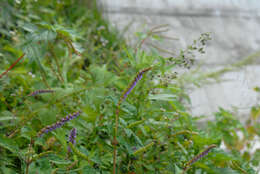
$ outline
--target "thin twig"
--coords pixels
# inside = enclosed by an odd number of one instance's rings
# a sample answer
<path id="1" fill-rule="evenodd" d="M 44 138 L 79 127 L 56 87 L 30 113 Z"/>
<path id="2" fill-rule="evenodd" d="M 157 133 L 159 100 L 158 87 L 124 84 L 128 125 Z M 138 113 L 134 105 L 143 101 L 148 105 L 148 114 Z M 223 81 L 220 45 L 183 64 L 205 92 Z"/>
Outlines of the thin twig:
<path id="1" fill-rule="evenodd" d="M 158 29 L 163 29 L 163 28 L 168 26 L 168 24 L 162 24 L 164 25 L 159 25 L 154 27 L 148 31 L 146 37 L 139 42 L 139 45 L 138 43 L 135 49 L 135 54 L 136 54 L 138 49 L 140 49 L 146 40 L 151 36 L 158 33 L 167 32 L 168 30 L 168 28 L 167 28 L 164 30 L 160 30 Z"/>
<path id="2" fill-rule="evenodd" d="M 42 80 L 45 85 L 49 90 L 50 88 L 50 87 L 47 81 L 45 72 L 44 71 L 41 67 L 40 70 L 41 68 L 40 73 L 40 74 L 42 78 Z"/>
<path id="3" fill-rule="evenodd" d="M 0 79 L 1 78 L 5 75 L 18 63 L 25 55 L 23 52 L 22 56 L 19 57 L 7 70 L 0 75 Z"/>
<path id="4" fill-rule="evenodd" d="M 151 43 L 148 43 L 148 44 L 156 49 L 161 52 L 168 53 L 166 54 L 175 55 L 173 56 L 177 55 L 173 52 L 167 50 L 159 47 Z"/>
<path id="5" fill-rule="evenodd" d="M 61 71 L 58 59 L 54 51 L 53 46 L 54 45 L 50 44 L 50 52 L 53 56 L 57 67 L 59 78 L 59 79 L 63 84 L 64 82 L 64 81 Z"/>

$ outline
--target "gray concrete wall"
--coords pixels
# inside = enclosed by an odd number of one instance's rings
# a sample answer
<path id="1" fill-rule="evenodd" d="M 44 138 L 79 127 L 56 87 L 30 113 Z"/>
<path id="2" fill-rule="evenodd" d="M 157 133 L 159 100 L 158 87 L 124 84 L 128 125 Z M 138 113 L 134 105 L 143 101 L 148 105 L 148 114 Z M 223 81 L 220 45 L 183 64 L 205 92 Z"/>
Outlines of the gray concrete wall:
<path id="1" fill-rule="evenodd" d="M 211 32 L 213 40 L 208 43 L 206 50 L 206 54 L 198 57 L 199 61 L 203 62 L 202 70 L 209 71 L 220 69 L 260 50 L 260 0 L 254 0 L 182 0 L 100 0 L 98 1 L 103 7 L 104 13 L 111 23 L 115 25 L 119 30 L 123 30 L 129 23 L 133 22 L 125 36 L 131 44 L 135 31 L 144 31 L 161 24 L 169 24 L 170 30 L 163 34 L 168 36 L 178 38 L 178 40 L 168 40 L 159 46 L 170 51 L 178 54 L 178 50 L 185 47 L 190 44 L 204 32 Z M 250 107 L 259 102 L 258 95 L 252 90 L 256 86 L 260 86 L 260 64 L 258 59 L 254 64 L 241 68 L 239 71 L 226 73 L 222 78 L 223 82 L 204 86 L 201 88 L 195 88 L 190 91 L 190 95 L 192 103 L 191 108 L 191 112 L 195 115 L 205 114 L 210 115 L 217 110 L 219 106 L 229 109 L 235 107 L 241 115 L 246 115 L 249 111 Z"/>

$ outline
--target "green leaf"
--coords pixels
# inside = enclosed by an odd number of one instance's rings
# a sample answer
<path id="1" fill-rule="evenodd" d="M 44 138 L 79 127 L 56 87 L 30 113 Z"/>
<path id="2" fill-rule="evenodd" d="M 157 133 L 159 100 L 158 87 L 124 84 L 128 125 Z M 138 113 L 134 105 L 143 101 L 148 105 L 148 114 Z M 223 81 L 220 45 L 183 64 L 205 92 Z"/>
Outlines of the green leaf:
<path id="1" fill-rule="evenodd" d="M 53 160 L 48 160 L 51 162 L 55 164 L 61 165 L 60 164 L 64 165 L 68 165 L 72 163 L 71 161 L 67 160 L 60 159 L 57 159 Z"/>
<path id="2" fill-rule="evenodd" d="M 0 115 L 0 121 L 4 121 L 15 120 L 19 120 L 19 118 L 14 116 L 11 112 L 7 111 L 3 111 Z"/>
<path id="3" fill-rule="evenodd" d="M 0 135 L 0 146 L 3 148 L 7 149 L 13 153 L 16 153 L 14 154 L 18 153 L 19 149 L 17 145 L 13 140 L 6 138 L 2 135 Z"/>
<path id="4" fill-rule="evenodd" d="M 214 173 L 219 174 L 241 174 L 236 171 L 229 168 L 213 168 Z"/>
<path id="5" fill-rule="evenodd" d="M 167 101 L 171 101 L 176 100 L 176 95 L 170 94 L 158 94 L 154 95 L 150 95 L 149 98 L 151 100 L 158 100 Z"/>
<path id="6" fill-rule="evenodd" d="M 38 30 L 37 26 L 31 23 L 25 23 L 22 25 L 21 26 L 24 30 L 29 32 L 32 33 Z"/>

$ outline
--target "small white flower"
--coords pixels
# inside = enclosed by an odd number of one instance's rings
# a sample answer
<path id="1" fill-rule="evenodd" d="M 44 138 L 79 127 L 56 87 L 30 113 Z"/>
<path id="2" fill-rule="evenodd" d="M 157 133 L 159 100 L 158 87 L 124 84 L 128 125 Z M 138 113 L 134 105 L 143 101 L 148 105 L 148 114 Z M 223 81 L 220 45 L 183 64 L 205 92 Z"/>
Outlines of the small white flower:
<path id="1" fill-rule="evenodd" d="M 104 30 L 106 28 L 103 26 L 101 26 L 96 29 L 98 30 Z"/>
<path id="2" fill-rule="evenodd" d="M 30 72 L 28 72 L 28 76 L 29 75 L 33 78 L 37 77 L 34 75 L 36 74 L 34 74 Z"/>
<path id="3" fill-rule="evenodd" d="M 162 112 L 166 112 L 166 110 L 164 108 L 160 108 L 160 109 Z"/>
<path id="4" fill-rule="evenodd" d="M 15 31 L 10 31 L 8 32 L 12 35 L 15 35 Z"/>

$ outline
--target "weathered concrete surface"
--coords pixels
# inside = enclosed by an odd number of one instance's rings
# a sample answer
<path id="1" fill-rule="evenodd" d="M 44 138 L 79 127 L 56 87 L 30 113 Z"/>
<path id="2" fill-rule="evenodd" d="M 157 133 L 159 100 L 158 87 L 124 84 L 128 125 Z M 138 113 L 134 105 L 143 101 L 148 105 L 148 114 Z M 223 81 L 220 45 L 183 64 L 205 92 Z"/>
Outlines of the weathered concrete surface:
<path id="1" fill-rule="evenodd" d="M 133 41 L 135 31 L 147 31 L 153 27 L 162 24 L 169 24 L 170 30 L 163 34 L 171 37 L 178 38 L 178 40 L 167 40 L 160 46 L 170 51 L 178 54 L 178 50 L 185 47 L 190 44 L 204 32 L 211 32 L 213 40 L 208 43 L 206 50 L 206 54 L 198 57 L 199 61 L 204 61 L 204 69 L 213 70 L 238 61 L 251 54 L 260 50 L 260 0 L 199 0 L 195 1 L 189 0 L 176 1 L 172 0 L 100 0 L 98 1 L 103 7 L 105 16 L 109 19 L 112 24 L 116 25 L 119 30 L 123 30 L 129 23 L 133 22 L 129 29 L 125 34 L 126 38 L 129 38 L 129 42 Z M 252 89 L 256 86 L 260 86 L 260 65 L 258 60 L 255 64 L 244 68 L 237 72 L 232 72 L 226 73 L 223 77 L 225 81 L 215 84 L 207 85 L 199 89 L 195 89 L 190 92 L 191 102 L 192 100 L 191 112 L 196 115 L 204 114 L 209 115 L 218 110 L 219 106 L 229 109 L 235 107 L 241 115 L 247 114 L 250 107 L 259 102 L 257 95 Z"/>
<path id="2" fill-rule="evenodd" d="M 202 88 L 198 88 L 190 93 L 192 103 L 191 110 L 193 114 L 198 115 L 196 114 L 209 115 L 213 112 L 218 110 L 218 107 L 229 109 L 233 109 L 237 111 L 241 116 L 242 121 L 246 120 L 246 116 L 250 113 L 250 108 L 255 104 L 260 102 L 260 96 L 252 89 L 255 87 L 260 85 L 260 80 L 257 80 L 257 78 L 260 74 L 260 69 L 258 65 L 253 65 L 244 67 L 239 71 L 233 72 L 229 72 L 223 75 L 221 83 L 216 83 L 208 85 L 203 86 Z M 214 67 L 217 69 L 224 68 L 222 67 Z"/>

